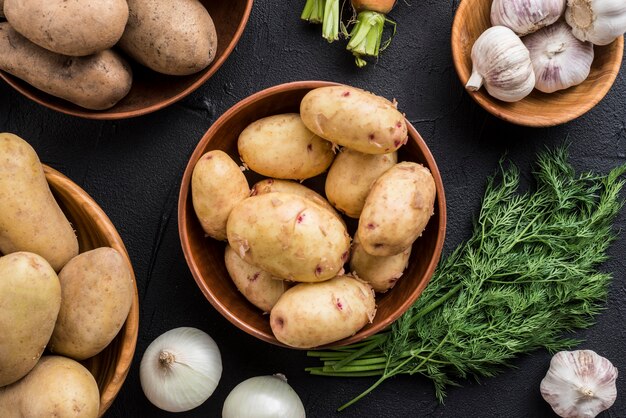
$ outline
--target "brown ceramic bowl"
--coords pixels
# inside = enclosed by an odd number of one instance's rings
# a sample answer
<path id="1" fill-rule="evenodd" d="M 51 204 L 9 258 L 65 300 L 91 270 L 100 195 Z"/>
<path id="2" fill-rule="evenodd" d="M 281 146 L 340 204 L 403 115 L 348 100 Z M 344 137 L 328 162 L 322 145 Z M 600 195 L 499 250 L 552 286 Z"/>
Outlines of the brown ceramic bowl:
<path id="1" fill-rule="evenodd" d="M 69 179 L 57 171 L 44 165 L 44 171 L 52 192 L 63 211 L 76 231 L 80 253 L 103 246 L 112 247 L 125 257 L 132 274 L 132 278 L 135 283 L 135 293 L 130 311 L 125 323 L 115 339 L 99 354 L 82 362 L 84 366 L 88 368 L 94 376 L 100 390 L 100 407 L 99 416 L 103 416 L 112 403 L 121 388 L 128 373 L 134 354 L 138 333 L 138 321 L 139 313 L 137 289 L 132 266 L 125 247 L 115 228 L 107 216 L 92 198 L 83 190 Z"/>
<path id="2" fill-rule="evenodd" d="M 170 76 L 157 73 L 135 63 L 132 59 L 127 58 L 133 69 L 133 85 L 127 96 L 110 109 L 98 111 L 89 110 L 43 92 L 33 87 L 27 83 L 0 70 L 0 77 L 25 96 L 38 103 L 63 113 L 86 118 L 104 120 L 129 118 L 150 113 L 170 105 L 190 94 L 210 78 L 220 67 L 225 61 L 233 50 L 242 35 L 252 8 L 253 0 L 222 0 L 218 1 L 200 0 L 209 12 L 215 24 L 218 37 L 218 48 L 214 61 L 205 69 L 197 73 L 186 76 Z"/>
<path id="3" fill-rule="evenodd" d="M 279 85 L 259 92 L 241 101 L 227 111 L 216 121 L 202 138 L 191 157 L 184 173 L 179 197 L 178 216 L 180 237 L 186 260 L 198 285 L 211 304 L 224 316 L 242 330 L 264 341 L 283 346 L 274 336 L 269 325 L 269 317 L 247 301 L 236 288 L 229 276 L 224 264 L 225 243 L 206 237 L 193 210 L 190 189 L 192 171 L 199 158 L 210 150 L 224 150 L 238 163 L 237 140 L 242 130 L 251 123 L 266 116 L 290 112 L 299 112 L 300 99 L 313 88 L 336 84 L 322 81 L 303 81 Z M 414 244 L 408 268 L 395 287 L 386 293 L 377 296 L 378 310 L 373 322 L 369 324 L 352 336 L 331 344 L 335 346 L 356 342 L 385 328 L 407 310 L 425 288 L 439 260 L 445 236 L 446 218 L 445 196 L 441 177 L 434 159 L 425 143 L 416 130 L 409 123 L 409 142 L 399 150 L 399 161 L 408 160 L 422 163 L 431 170 L 436 183 L 437 197 L 435 204 L 435 212 L 423 234 Z M 304 183 L 324 195 L 324 174 Z M 246 171 L 250 185 L 261 179 L 259 175 Z M 348 220 L 350 234 L 354 234 L 355 222 Z"/>
<path id="4" fill-rule="evenodd" d="M 608 93 L 616 78 L 622 62 L 624 43 L 623 35 L 608 46 L 594 46 L 595 57 L 588 78 L 580 85 L 549 94 L 534 90 L 529 96 L 515 103 L 507 103 L 491 97 L 484 88 L 474 92 L 468 92 L 473 99 L 486 110 L 496 116 L 511 123 L 534 127 L 545 127 L 557 125 L 570 121 L 584 114 L 596 105 Z M 461 82 L 464 86 L 469 79 L 472 69 L 471 50 L 476 39 L 491 26 L 490 15 L 492 0 L 462 0 L 458 8 L 453 22 L 451 40 L 453 61 Z"/>

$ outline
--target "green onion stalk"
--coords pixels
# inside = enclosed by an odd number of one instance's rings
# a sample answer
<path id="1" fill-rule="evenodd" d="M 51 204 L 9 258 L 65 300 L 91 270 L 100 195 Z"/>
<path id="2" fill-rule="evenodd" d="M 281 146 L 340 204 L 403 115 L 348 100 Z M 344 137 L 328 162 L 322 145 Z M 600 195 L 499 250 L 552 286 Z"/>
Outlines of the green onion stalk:
<path id="1" fill-rule="evenodd" d="M 339 31 L 340 13 L 339 0 L 307 0 L 305 7 L 301 15 L 301 19 L 313 23 L 322 23 L 322 35 L 329 43 L 339 39 Z"/>
<path id="2" fill-rule="evenodd" d="M 365 66 L 368 62 L 363 57 L 370 57 L 377 58 L 380 51 L 384 50 L 389 44 L 396 31 L 396 23 L 387 18 L 387 14 L 392 10 L 397 0 L 352 0 L 352 6 L 357 14 L 356 21 L 349 35 L 350 40 L 346 48 L 352 52 L 355 57 L 356 66 L 361 67 Z M 381 46 L 384 27 L 386 23 L 392 25 L 393 31 L 391 38 Z"/>

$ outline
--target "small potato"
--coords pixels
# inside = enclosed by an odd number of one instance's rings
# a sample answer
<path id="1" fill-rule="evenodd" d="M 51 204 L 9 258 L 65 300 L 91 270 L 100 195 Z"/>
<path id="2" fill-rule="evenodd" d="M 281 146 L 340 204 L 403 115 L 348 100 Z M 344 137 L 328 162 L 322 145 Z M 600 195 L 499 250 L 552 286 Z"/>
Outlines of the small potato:
<path id="1" fill-rule="evenodd" d="M 59 274 L 62 293 L 62 302 L 53 332 L 48 345 L 51 352 L 64 355 L 77 360 L 83 360 L 99 353 L 115 338 L 127 318 L 133 300 L 134 290 L 130 269 L 125 259 L 113 248 L 103 247 L 82 253 L 70 260 Z"/>
<path id="2" fill-rule="evenodd" d="M 370 154 L 383 154 L 393 152 L 406 143 L 408 138 L 405 118 L 396 108 L 395 104 L 381 97 L 362 90 L 346 86 L 330 86 L 315 89 L 306 94 L 301 102 L 300 111 L 302 119 L 307 128 L 324 139 L 357 151 Z"/>
<path id="3" fill-rule="evenodd" d="M 132 82 L 131 68 L 121 56 L 112 50 L 106 50 L 84 57 L 70 57 L 49 51 L 32 43 L 15 31 L 7 22 L 0 23 L 0 69 L 20 78 L 33 86 L 49 94 L 64 99 L 84 108 L 95 110 L 101 110 L 110 108 L 127 95 L 130 90 Z"/>
<path id="4" fill-rule="evenodd" d="M 0 387 L 13 383 L 28 373 L 35 365 L 42 354 L 53 330 L 61 302 L 61 288 L 56 274 L 47 261 L 36 254 L 24 252 L 17 252 L 0 257 Z M 7 416 L 0 413 L 0 418 Z"/>
<path id="5" fill-rule="evenodd" d="M 409 247 L 421 234 L 434 212 L 434 202 L 436 193 L 435 182 L 429 170 L 420 164 L 412 162 L 402 162 L 397 164 L 382 175 L 374 184 L 366 200 L 359 222 L 357 233 L 361 244 L 367 253 L 377 256 L 389 256 L 399 254 Z"/>
<path id="6" fill-rule="evenodd" d="M 301 283 L 288 290 L 278 301 L 272 310 L 270 316 L 270 326 L 277 339 L 288 346 L 300 348 L 310 348 L 334 342 L 354 334 L 374 318 L 376 311 L 374 292 L 368 284 L 347 275 L 338 277 L 319 283 Z"/>
<path id="7" fill-rule="evenodd" d="M 338 274 L 349 256 L 350 238 L 344 225 L 329 211 L 303 197 L 291 193 L 276 192 L 248 198 L 239 203 L 232 211 L 228 219 L 227 232 L 229 243 L 245 261 L 257 266 L 273 275 L 290 281 L 315 282 L 329 279 Z"/>
<path id="8" fill-rule="evenodd" d="M 47 417 L 70 418 L 98 418 L 100 403 L 100 396 L 97 384 L 91 373 L 79 363 L 71 359 L 59 356 L 44 356 L 27 376 L 14 384 L 0 389 L 0 417 L 5 418 L 36 418 Z"/>
<path id="9" fill-rule="evenodd" d="M 234 251 L 230 245 L 227 245 L 225 252 L 225 264 L 229 274 L 238 289 L 244 296 L 249 301 L 264 312 L 269 312 L 281 295 L 284 293 L 288 286 L 282 279 L 273 276 L 269 273 L 245 261 Z"/>
<path id="10" fill-rule="evenodd" d="M 406 249 L 397 255 L 387 256 L 374 256 L 367 253 L 360 244 L 356 234 L 352 247 L 352 252 L 350 262 L 350 271 L 356 273 L 357 276 L 371 285 L 376 292 L 386 292 L 394 286 L 405 270 L 407 268 L 412 246 Z"/>
<path id="11" fill-rule="evenodd" d="M 332 205 L 351 218 L 359 218 L 367 196 L 374 182 L 386 171 L 397 163 L 397 152 L 386 154 L 365 154 L 345 147 L 336 157 L 327 175 L 325 185 L 325 192 Z"/>
<path id="12" fill-rule="evenodd" d="M 249 196 L 250 192 L 247 180 L 238 165 L 223 151 L 214 150 L 206 153 L 197 162 L 192 173 L 191 188 L 193 207 L 204 231 L 210 236 L 218 240 L 227 240 L 226 227 L 227 221 L 231 211 L 235 205 Z"/>
<path id="13" fill-rule="evenodd" d="M 330 165 L 334 158 L 334 154 L 331 143 L 319 137 L 312 132 L 303 124 L 299 114 L 294 113 L 265 117 L 254 122 L 244 129 L 238 139 L 238 148 L 242 161 L 252 170 L 265 176 L 283 179 L 303 180 L 323 173 Z"/>

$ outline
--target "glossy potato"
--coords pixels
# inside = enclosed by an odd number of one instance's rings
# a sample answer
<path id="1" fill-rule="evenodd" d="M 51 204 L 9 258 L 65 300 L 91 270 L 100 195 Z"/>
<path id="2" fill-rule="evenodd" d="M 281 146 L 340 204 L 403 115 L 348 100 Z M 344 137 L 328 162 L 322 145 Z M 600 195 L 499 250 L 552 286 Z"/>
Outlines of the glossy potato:
<path id="1" fill-rule="evenodd" d="M 53 330 L 61 302 L 61 288 L 56 274 L 47 261 L 36 254 L 24 252 L 17 252 L 0 257 L 0 387 L 13 383 L 28 373 L 35 365 L 42 354 Z M 0 413 L 1 418 L 7 416 Z"/>
<path id="2" fill-rule="evenodd" d="M 270 116 L 260 119 L 252 123 L 243 130 L 238 139 L 238 150 L 242 160 L 250 169 L 265 176 L 283 179 L 303 180 L 324 173 L 335 157 L 331 143 L 319 137 L 312 132 L 303 124 L 299 114 L 291 113 Z"/>
<path id="3" fill-rule="evenodd" d="M 193 207 L 204 231 L 213 238 L 220 240 L 227 240 L 226 228 L 227 220 L 231 211 L 236 204 L 249 196 L 250 192 L 247 180 L 238 165 L 225 153 L 219 150 L 214 150 L 206 153 L 197 162 L 192 173 L 191 188 Z"/>
<path id="4" fill-rule="evenodd" d="M 434 212 L 434 203 L 436 192 L 434 180 L 429 170 L 420 164 L 412 162 L 402 162 L 397 164 L 382 175 L 374 184 L 366 200 L 359 222 L 357 232 L 361 244 L 367 253 L 378 256 L 390 256 L 400 253 L 410 246 L 421 234 Z"/>
<path id="5" fill-rule="evenodd" d="M 327 210 L 303 197 L 288 193 L 276 192 L 248 198 L 239 203 L 232 211 L 228 219 L 227 232 L 229 243 L 243 259 L 278 277 L 291 281 L 314 282 L 330 279 L 340 272 L 349 255 L 350 238 L 344 225 Z"/>
<path id="6" fill-rule="evenodd" d="M 398 111 L 395 104 L 381 97 L 365 91 L 347 86 L 330 86 L 315 89 L 306 94 L 301 102 L 300 109 L 302 120 L 308 129 L 323 138 L 334 143 L 368 154 L 383 154 L 393 152 L 408 141 L 407 125 L 403 114 Z"/>
<path id="7" fill-rule="evenodd" d="M 350 276 L 338 276 L 333 279 L 318 283 L 301 283 L 288 290 L 278 301 L 272 310 L 270 316 L 270 323 L 272 331 L 279 341 L 292 347 L 303 348 L 310 348 L 334 342 L 352 335 L 373 319 L 376 311 L 374 292 L 369 285 Z"/>
<path id="8" fill-rule="evenodd" d="M 385 292 L 392 288 L 401 277 L 408 264 L 412 247 L 410 247 L 398 254 L 390 256 L 374 256 L 367 253 L 360 244 L 357 234 L 355 236 L 352 247 L 350 263 L 350 272 L 354 273 L 361 279 L 369 283 L 376 292 Z"/>
<path id="9" fill-rule="evenodd" d="M 42 166 L 35 151 L 26 141 L 15 135 L 0 132 L 0 253 L 7 254 L 19 251 L 33 252 L 45 258 L 55 271 L 59 271 L 65 263 L 78 254 L 78 240 L 71 225 L 52 195 L 44 174 Z"/>
<path id="10" fill-rule="evenodd" d="M 379 154 L 366 154 L 347 148 L 343 148 L 334 161 L 327 175 L 325 185 L 325 193 L 332 205 L 347 216 L 358 219 L 368 194 L 374 182 L 386 171 L 397 163 L 397 153 Z"/>

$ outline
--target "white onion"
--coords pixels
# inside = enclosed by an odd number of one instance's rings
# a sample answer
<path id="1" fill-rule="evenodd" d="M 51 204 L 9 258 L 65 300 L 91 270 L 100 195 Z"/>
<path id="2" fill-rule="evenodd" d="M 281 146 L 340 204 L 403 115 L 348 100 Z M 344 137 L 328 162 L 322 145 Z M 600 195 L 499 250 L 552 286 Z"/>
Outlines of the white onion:
<path id="1" fill-rule="evenodd" d="M 297 394 L 288 383 L 284 375 L 278 374 L 271 376 L 259 376 L 248 379 L 237 385 L 230 393 L 225 401 L 222 412 L 222 418 L 302 418 L 306 416 L 303 404 Z"/>
<path id="2" fill-rule="evenodd" d="M 166 332 L 157 338 L 149 345 L 144 354 L 140 366 L 140 377 L 141 385 L 145 395 L 155 406 L 170 412 L 180 412 L 189 410 L 198 406 L 208 399 L 218 385 L 222 371 L 222 363 L 219 349 L 214 341 L 209 335 L 198 329 L 189 327 L 179 327 Z"/>

